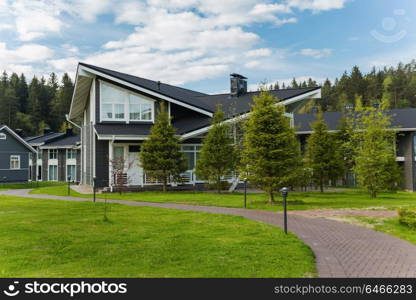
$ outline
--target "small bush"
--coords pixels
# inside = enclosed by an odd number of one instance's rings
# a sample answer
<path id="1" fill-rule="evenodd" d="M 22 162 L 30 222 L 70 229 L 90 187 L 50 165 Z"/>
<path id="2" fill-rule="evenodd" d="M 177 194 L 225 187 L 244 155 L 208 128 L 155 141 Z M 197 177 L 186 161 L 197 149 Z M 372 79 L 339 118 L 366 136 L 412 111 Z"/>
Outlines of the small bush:
<path id="1" fill-rule="evenodd" d="M 414 210 L 402 208 L 403 209 L 399 209 L 398 214 L 399 212 L 399 222 L 404 225 L 408 226 L 408 227 L 416 230 L 416 210 Z"/>

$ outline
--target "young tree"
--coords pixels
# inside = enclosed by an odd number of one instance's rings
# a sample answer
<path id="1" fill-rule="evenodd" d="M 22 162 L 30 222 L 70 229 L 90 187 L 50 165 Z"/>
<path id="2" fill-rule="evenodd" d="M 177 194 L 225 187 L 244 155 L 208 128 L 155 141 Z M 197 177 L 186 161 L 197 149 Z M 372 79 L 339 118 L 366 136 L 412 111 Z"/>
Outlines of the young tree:
<path id="1" fill-rule="evenodd" d="M 311 170 L 313 182 L 318 186 L 322 193 L 324 190 L 324 186 L 331 180 L 335 181 L 343 172 L 342 161 L 339 151 L 337 148 L 334 136 L 329 133 L 327 125 L 323 119 L 322 114 L 318 114 L 318 118 L 312 125 L 313 133 L 307 138 L 306 155 L 307 164 Z"/>
<path id="2" fill-rule="evenodd" d="M 365 188 L 370 194 L 372 198 L 376 197 L 378 192 L 382 190 L 392 190 L 398 188 L 400 179 L 400 170 L 396 162 L 395 143 L 395 132 L 391 130 L 391 124 L 390 117 L 386 115 L 381 111 L 378 111 L 372 108 L 367 108 L 358 116 L 357 129 L 354 135 L 357 145 L 357 152 L 354 169 L 359 185 Z"/>
<path id="3" fill-rule="evenodd" d="M 143 142 L 140 154 L 140 159 L 141 165 L 146 173 L 148 175 L 163 183 L 163 191 L 166 191 L 169 180 L 180 181 L 180 174 L 186 171 L 187 167 L 185 158 L 183 154 L 180 150 L 179 138 L 175 134 L 176 130 L 170 123 L 170 118 L 163 104 L 161 110 L 155 123 L 152 127 L 149 138 Z"/>
<path id="4" fill-rule="evenodd" d="M 344 115 L 338 126 L 338 130 L 335 135 L 336 143 L 336 147 L 340 154 L 340 158 L 342 161 L 343 173 L 343 177 L 344 184 L 346 184 L 348 172 L 352 172 L 354 165 L 355 153 L 354 134 L 353 123 L 353 119 L 349 116 Z"/>
<path id="5" fill-rule="evenodd" d="M 299 143 L 295 135 L 294 129 L 290 125 L 290 120 L 284 114 L 284 107 L 280 105 L 276 105 L 279 101 L 269 93 L 263 90 L 260 95 L 253 98 L 254 104 L 252 108 L 250 116 L 245 123 L 244 147 L 242 155 L 242 160 L 243 170 L 246 174 L 250 182 L 264 191 L 269 195 L 269 201 L 274 203 L 274 192 L 279 188 L 291 185 L 298 174 L 297 170 L 301 161 Z"/>
<path id="6" fill-rule="evenodd" d="M 226 175 L 231 173 L 235 168 L 235 157 L 234 153 L 235 149 L 233 143 L 233 138 L 230 133 L 231 133 L 230 125 L 226 123 L 222 123 L 224 119 L 224 112 L 222 111 L 220 106 L 218 106 L 213 119 L 211 127 L 203 141 L 203 144 L 200 152 L 200 156 L 196 166 L 196 173 L 199 177 L 215 183 L 218 193 L 221 193 L 221 178 Z"/>

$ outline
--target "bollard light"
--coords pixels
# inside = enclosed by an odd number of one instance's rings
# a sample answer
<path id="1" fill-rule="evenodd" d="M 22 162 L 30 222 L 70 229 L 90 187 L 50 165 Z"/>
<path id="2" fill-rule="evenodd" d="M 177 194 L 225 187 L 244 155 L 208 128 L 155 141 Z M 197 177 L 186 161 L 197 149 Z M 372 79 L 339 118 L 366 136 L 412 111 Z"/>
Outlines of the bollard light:
<path id="1" fill-rule="evenodd" d="M 284 230 L 286 235 L 287 233 L 287 198 L 289 190 L 287 187 L 282 187 L 284 188 L 280 189 L 280 194 L 281 194 L 283 198 L 284 212 Z"/>

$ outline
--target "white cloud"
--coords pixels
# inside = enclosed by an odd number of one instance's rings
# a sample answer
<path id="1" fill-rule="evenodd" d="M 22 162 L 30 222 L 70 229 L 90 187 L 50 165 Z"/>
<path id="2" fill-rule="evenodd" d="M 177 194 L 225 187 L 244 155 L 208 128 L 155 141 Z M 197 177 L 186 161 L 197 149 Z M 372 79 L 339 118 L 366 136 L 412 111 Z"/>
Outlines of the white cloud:
<path id="1" fill-rule="evenodd" d="M 55 34 L 59 32 L 64 25 L 60 18 L 60 10 L 57 5 L 43 1 L 17 0 L 12 2 L 9 5 L 8 9 L 11 15 L 15 16 L 15 24 L 19 39 L 23 41 L 30 41 L 34 39 L 43 37 L 47 34 L 53 33 Z"/>
<path id="2" fill-rule="evenodd" d="M 26 44 L 15 49 L 8 49 L 6 43 L 0 43 L 0 57 L 2 57 L 2 61 L 10 63 L 24 63 L 42 61 L 53 56 L 53 51 L 45 46 L 36 44 Z"/>
<path id="3" fill-rule="evenodd" d="M 287 5 L 292 8 L 296 8 L 302 10 L 310 10 L 314 12 L 326 11 L 335 9 L 339 9 L 343 8 L 345 4 L 348 0 L 286 0 Z"/>
<path id="4" fill-rule="evenodd" d="M 34 44 L 26 44 L 21 46 L 14 49 L 9 49 L 5 43 L 0 42 L 0 69 L 5 70 L 9 72 L 24 73 L 28 76 L 33 75 L 34 71 L 33 64 L 37 64 L 42 62 L 53 56 L 54 52 L 50 49 L 42 45 Z"/>
<path id="5" fill-rule="evenodd" d="M 270 56 L 272 54 L 272 50 L 268 48 L 260 48 L 256 49 L 250 50 L 244 53 L 245 56 L 248 57 L 259 57 Z"/>
<path id="6" fill-rule="evenodd" d="M 307 48 L 300 50 L 300 52 L 298 52 L 302 55 L 307 56 L 317 59 L 318 59 L 329 56 L 332 53 L 332 49 L 325 48 L 323 49 L 315 49 Z"/>
<path id="7" fill-rule="evenodd" d="M 113 17 L 114 24 L 108 35 L 111 39 L 103 41 L 102 47 L 89 54 L 84 54 L 79 48 L 86 49 L 85 45 L 81 45 L 63 42 L 56 43 L 56 56 L 52 58 L 51 49 L 35 47 L 38 44 L 30 44 L 17 49 L 9 64 L 23 65 L 35 59 L 39 64 L 46 59 L 48 67 L 60 72 L 75 70 L 77 61 L 84 61 L 136 75 L 178 84 L 219 76 L 232 69 L 241 68 L 263 70 L 281 67 L 285 64 L 282 52 L 276 49 L 258 48 L 262 40 L 258 34 L 249 29 L 254 24 L 277 26 L 297 22 L 295 10 L 307 10 L 318 11 L 338 8 L 344 4 L 345 0 L 284 0 L 280 1 L 258 0 L 219 0 L 150 0 L 142 1 L 126 0 L 122 1 L 110 0 L 0 0 L 0 16 L 5 13 L 10 20 L 6 19 L 0 25 L 0 30 L 11 29 L 16 31 L 16 37 L 20 42 L 46 38 L 62 37 L 66 30 L 76 23 L 88 26 L 97 21 L 98 17 L 105 14 Z M 121 37 L 117 31 L 119 24 L 130 24 L 132 29 Z M 308 54 L 313 57 L 325 57 L 327 49 L 322 53 Z M 31 49 L 33 55 L 27 53 Z M 129 26 L 123 26 L 124 31 Z M 9 51 L 6 57 L 11 57 Z M 20 62 L 15 58 L 20 56 Z"/>

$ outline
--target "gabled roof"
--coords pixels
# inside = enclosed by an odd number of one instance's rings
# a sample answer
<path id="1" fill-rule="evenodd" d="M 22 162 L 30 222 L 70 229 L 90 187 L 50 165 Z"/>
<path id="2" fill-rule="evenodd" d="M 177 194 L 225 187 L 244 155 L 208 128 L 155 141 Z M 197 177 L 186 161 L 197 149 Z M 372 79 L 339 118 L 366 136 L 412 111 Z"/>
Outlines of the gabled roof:
<path id="1" fill-rule="evenodd" d="M 6 125 L 0 125 L 0 131 L 5 130 L 8 132 L 33 153 L 36 153 L 36 150 L 21 137 L 17 134 L 11 129 Z"/>
<path id="2" fill-rule="evenodd" d="M 387 115 L 391 116 L 392 127 L 397 127 L 399 131 L 413 130 L 416 131 L 416 109 L 412 108 L 407 109 L 395 109 L 386 111 Z M 317 114 L 310 113 L 308 114 L 294 114 L 294 123 L 297 133 L 312 133 L 311 125 L 316 119 Z M 323 118 L 327 125 L 329 130 L 333 131 L 338 129 L 338 125 L 343 118 L 343 114 L 340 112 L 323 112 Z"/>
<path id="3" fill-rule="evenodd" d="M 196 97 L 196 101 L 198 101 L 209 107 L 210 110 L 215 111 L 218 104 L 220 104 L 222 109 L 228 118 L 229 117 L 246 113 L 250 110 L 253 103 L 253 97 L 257 96 L 261 93 L 258 90 L 253 92 L 248 92 L 244 94 L 237 97 L 233 97 L 228 93 L 224 94 L 220 94 L 201 96 Z M 269 91 L 271 94 L 282 102 L 289 99 L 309 93 L 320 89 L 320 87 L 312 87 L 310 88 L 301 88 L 289 89 L 273 90 Z"/>
<path id="4" fill-rule="evenodd" d="M 80 144 L 80 137 L 78 134 L 66 135 L 64 133 L 64 136 L 58 139 L 56 139 L 50 142 L 48 142 L 41 146 L 41 148 L 67 148 L 74 147 Z"/>
<path id="5" fill-rule="evenodd" d="M 37 146 L 42 145 L 46 143 L 51 142 L 64 136 L 65 136 L 66 133 L 56 133 L 52 132 L 41 136 L 31 137 L 25 139 L 28 143 L 34 146 Z"/>
<path id="6" fill-rule="evenodd" d="M 83 67 L 86 71 L 92 71 L 97 72 L 98 76 L 103 75 L 108 76 L 108 79 L 120 80 L 125 83 L 129 84 L 178 101 L 191 107 L 207 112 L 207 116 L 211 116 L 215 111 L 218 104 L 221 104 L 227 116 L 232 116 L 249 112 L 252 104 L 252 98 L 260 93 L 259 91 L 251 92 L 235 97 L 231 97 L 229 93 L 221 94 L 215 94 L 211 95 L 188 89 L 159 82 L 127 74 L 104 68 L 80 62 L 79 66 Z M 313 97 L 320 91 L 320 87 L 314 87 L 310 88 L 304 88 L 273 90 L 269 92 L 282 101 L 293 99 L 309 94 Z"/>
<path id="7" fill-rule="evenodd" d="M 151 80 L 127 74 L 104 68 L 80 62 L 79 65 L 80 65 L 107 75 L 121 80 L 123 81 L 148 90 L 156 93 L 162 95 L 178 100 L 184 103 L 206 111 L 213 112 L 206 106 L 193 99 L 197 96 L 202 96 L 206 95 L 206 94 L 188 89 L 163 83 L 158 84 L 158 81 Z"/>

